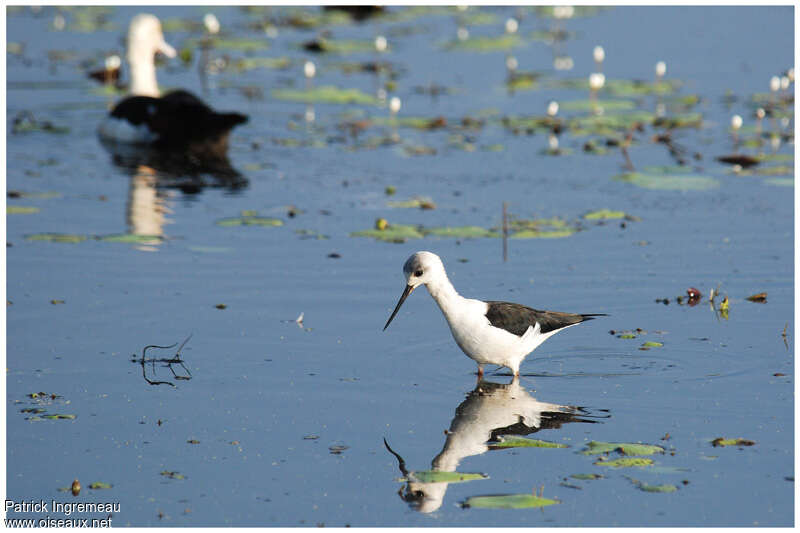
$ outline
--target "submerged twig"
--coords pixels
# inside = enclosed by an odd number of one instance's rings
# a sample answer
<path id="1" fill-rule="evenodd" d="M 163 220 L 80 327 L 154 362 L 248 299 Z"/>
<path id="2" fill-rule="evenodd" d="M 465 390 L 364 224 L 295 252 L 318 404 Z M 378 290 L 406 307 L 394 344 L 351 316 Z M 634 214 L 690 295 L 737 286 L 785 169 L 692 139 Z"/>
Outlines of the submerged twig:
<path id="1" fill-rule="evenodd" d="M 507 250 L 508 228 L 507 203 L 503 201 L 502 208 L 502 224 L 503 244 L 503 261 L 507 263 Z"/>
<path id="2" fill-rule="evenodd" d="M 633 135 L 631 131 L 626 134 L 624 141 L 620 142 L 620 146 L 621 152 L 624 157 L 626 164 L 626 169 L 631 172 L 636 171 L 633 165 L 627 149 L 630 145 L 632 141 Z"/>
<path id="3" fill-rule="evenodd" d="M 175 347 L 178 343 L 167 346 L 149 345 L 143 348 L 142 357 L 134 362 L 138 362 L 141 366 L 144 380 L 152 385 L 160 385 L 165 384 L 175 387 L 174 383 L 167 381 L 154 380 L 147 377 L 145 363 L 152 363 L 152 372 L 155 377 L 156 370 L 156 363 L 163 363 L 172 373 L 175 380 L 190 380 L 192 377 L 191 373 L 180 358 L 181 351 L 192 336 L 191 333 L 180 345 L 175 355 L 171 358 L 153 358 L 148 360 L 146 357 L 147 350 L 151 348 L 168 349 Z M 171 365 L 178 364 L 185 370 L 187 375 L 179 375 Z"/>

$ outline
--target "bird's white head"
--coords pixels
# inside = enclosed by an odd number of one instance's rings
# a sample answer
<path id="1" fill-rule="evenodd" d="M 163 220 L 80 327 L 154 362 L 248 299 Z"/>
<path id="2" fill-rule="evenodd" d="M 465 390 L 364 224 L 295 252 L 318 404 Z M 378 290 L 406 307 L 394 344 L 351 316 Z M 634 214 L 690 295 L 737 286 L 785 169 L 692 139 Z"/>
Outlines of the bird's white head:
<path id="1" fill-rule="evenodd" d="M 384 330 L 386 329 L 397 313 L 405 300 L 413 291 L 418 286 L 431 283 L 435 283 L 447 278 L 445 270 L 442 261 L 436 254 L 426 251 L 419 251 L 408 258 L 403 267 L 403 272 L 407 282 L 405 289 L 395 309 L 385 325 Z"/>
<path id="2" fill-rule="evenodd" d="M 408 258 L 403 267 L 403 272 L 408 285 L 415 287 L 436 280 L 445 274 L 445 270 L 442 262 L 438 255 L 427 251 L 419 251 Z"/>
<path id="3" fill-rule="evenodd" d="M 174 48 L 165 41 L 161 24 L 158 18 L 151 14 L 144 13 L 135 16 L 130 23 L 128 37 L 128 54 L 130 60 L 139 55 L 153 57 L 157 51 L 171 58 L 176 56 L 176 52 Z"/>

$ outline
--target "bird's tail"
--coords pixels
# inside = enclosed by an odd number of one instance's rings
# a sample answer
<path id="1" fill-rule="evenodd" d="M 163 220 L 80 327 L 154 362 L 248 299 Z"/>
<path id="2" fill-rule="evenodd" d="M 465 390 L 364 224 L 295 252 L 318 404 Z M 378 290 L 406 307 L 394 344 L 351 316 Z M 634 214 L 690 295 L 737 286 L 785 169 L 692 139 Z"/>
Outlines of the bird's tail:
<path id="1" fill-rule="evenodd" d="M 233 112 L 231 113 L 215 113 L 212 117 L 212 121 L 211 125 L 214 130 L 221 132 L 225 132 L 240 124 L 248 122 L 249 118 L 248 116 L 243 114 Z"/>

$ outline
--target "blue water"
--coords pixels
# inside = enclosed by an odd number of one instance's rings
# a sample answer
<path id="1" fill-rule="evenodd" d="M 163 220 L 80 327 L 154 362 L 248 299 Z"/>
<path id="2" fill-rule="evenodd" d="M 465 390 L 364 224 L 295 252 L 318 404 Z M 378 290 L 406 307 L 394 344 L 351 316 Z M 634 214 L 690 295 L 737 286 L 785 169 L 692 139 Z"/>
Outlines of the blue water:
<path id="1" fill-rule="evenodd" d="M 40 212 L 7 216 L 7 497 L 16 501 L 120 502 L 112 525 L 467 526 L 788 526 L 794 524 L 794 369 L 793 184 L 779 186 L 767 176 L 736 176 L 714 158 L 734 151 L 727 128 L 735 112 L 754 125 L 750 96 L 769 91 L 769 79 L 791 67 L 794 44 L 792 7 L 618 7 L 561 23 L 576 35 L 561 46 L 575 61 L 571 72 L 553 71 L 551 47 L 530 39 L 513 51 L 522 70 L 542 71 L 551 79 L 584 78 L 593 70 L 592 47 L 604 45 L 606 79 L 652 79 L 655 62 L 667 61 L 667 78 L 682 80 L 681 95 L 699 94 L 703 128 L 674 130 L 677 142 L 702 156 L 692 172 L 717 179 L 717 188 L 687 192 L 652 190 L 613 180 L 625 163 L 617 148 L 596 156 L 581 151 L 585 138 L 562 133 L 559 144 L 573 152 L 559 157 L 543 155 L 547 135 L 514 135 L 491 119 L 482 130 L 463 132 L 454 127 L 465 116 L 543 115 L 549 101 L 586 99 L 584 91 L 550 86 L 511 94 L 504 88 L 506 52 L 473 53 L 443 49 L 458 28 L 453 14 L 327 27 L 337 39 L 369 39 L 388 34 L 391 50 L 382 58 L 403 69 L 394 93 L 403 99 L 400 116 L 447 117 L 448 130 L 397 129 L 400 144 L 358 150 L 336 140 L 344 113 L 387 117 L 386 107 L 317 104 L 313 131 L 302 122 L 306 105 L 274 99 L 272 88 L 303 85 L 302 61 L 310 57 L 319 67 L 315 83 L 375 91 L 374 75 L 341 73 L 336 62 L 376 60 L 377 54 L 313 57 L 296 46 L 319 32 L 282 26 L 262 56 L 291 58 L 290 69 L 209 74 L 206 99 L 214 108 L 249 113 L 250 121 L 231 135 L 230 160 L 249 182 L 242 190 L 208 187 L 197 194 L 147 187 L 147 179 L 115 165 L 94 132 L 116 97 L 100 94 L 80 63 L 117 50 L 136 7 L 119 6 L 108 13 L 114 29 L 84 33 L 70 29 L 76 13 L 65 11 L 66 30 L 52 30 L 56 8 L 9 10 L 7 42 L 24 44 L 24 56 L 7 55 L 7 190 L 59 193 L 51 198 L 8 198 L 7 206 L 37 206 Z M 463 456 L 458 471 L 487 473 L 488 479 L 448 485 L 437 510 L 423 514 L 397 496 L 402 475 L 384 437 L 411 470 L 429 470 L 461 405 L 476 386 L 474 365 L 456 346 L 436 305 L 422 289 L 410 297 L 386 333 L 381 330 L 403 288 L 402 263 L 422 248 L 441 255 L 454 286 L 467 297 L 516 301 L 538 308 L 611 315 L 567 330 L 544 343 L 522 366 L 521 386 L 540 403 L 582 407 L 596 423 L 567 422 L 529 435 L 570 448 L 494 450 Z M 396 244 L 349 236 L 383 217 L 396 224 L 499 226 L 503 201 L 515 216 L 575 218 L 599 208 L 622 209 L 640 221 L 591 224 L 568 238 L 511 240 L 505 263 L 500 240 L 428 238 Z M 578 452 L 591 441 L 654 443 L 668 449 L 651 468 L 613 470 Z M 142 208 L 145 222 L 161 221 L 162 244 L 123 244 L 90 239 L 76 244 L 31 241 L 25 236 L 51 232 L 98 236 L 129 233 Z M 192 334 L 181 354 L 192 380 L 175 380 L 166 366 L 146 367 L 148 377 L 177 385 L 149 386 L 135 362 L 146 345 L 179 343 Z M 562 503 L 537 510 L 461 508 L 470 496 L 540 491 Z M 674 164 L 664 146 L 650 142 L 655 128 L 647 127 L 629 151 L 636 168 Z M 174 59 L 157 71 L 161 87 L 183 87 L 202 95 L 196 60 L 187 68 Z M 233 8 L 214 8 L 225 33 L 263 39 L 264 32 L 245 26 L 263 17 Z M 12 133 L 12 120 L 24 109 L 70 133 Z M 282 227 L 222 227 L 215 222 L 248 210 L 283 220 Z M 516 8 L 480 9 L 497 17 L 491 24 L 469 27 L 471 36 L 497 36 Z M 156 7 L 155 15 L 201 21 L 205 8 Z M 435 210 L 390 208 L 386 201 L 432 197 Z M 731 300 L 727 318 L 708 306 L 708 292 L 716 287 Z M 549 27 L 552 22 L 526 9 L 519 34 Z M 677 486 L 674 493 L 653 494 L 638 490 L 631 480 Z M 704 299 L 694 308 L 674 302 L 689 287 L 699 288 Z M 74 420 L 33 420 L 26 407 L 75 416 Z M 435 99 L 413 90 L 433 83 L 455 89 Z M 717 437 L 750 439 L 753 447 L 712 447 Z M 200 31 L 165 33 L 176 48 Z M 648 332 L 632 341 L 608 333 L 638 328 Z M 435 155 L 407 156 L 409 145 L 434 147 Z M 84 488 L 78 497 L 58 491 L 77 478 Z M 260 87 L 263 99 L 246 99 L 239 86 Z M 75 53 L 65 61 L 48 61 L 49 49 Z M 323 141 L 317 146 L 283 146 L 284 139 Z M 239 50 L 212 50 L 212 57 L 244 58 Z M 454 139 L 469 135 L 477 150 L 464 151 Z M 569 475 L 603 473 L 604 479 L 580 482 Z M 377 125 L 358 140 L 393 133 Z M 767 291 L 767 304 L 746 302 L 745 297 Z M 148 351 L 147 357 L 171 358 L 175 349 Z M 486 378 L 502 385 L 511 381 L 502 371 Z M 793 140 L 781 144 L 776 153 L 793 155 Z M 636 106 L 652 110 L 655 97 L 645 96 Z M 662 341 L 663 347 L 638 350 L 644 341 Z M 95 480 L 111 484 L 111 489 L 88 489 Z M 737 98 L 729 107 L 722 98 L 728 90 Z M 42 514 L 8 513 L 14 517 L 43 518 Z M 58 398 L 29 398 L 40 391 Z"/>

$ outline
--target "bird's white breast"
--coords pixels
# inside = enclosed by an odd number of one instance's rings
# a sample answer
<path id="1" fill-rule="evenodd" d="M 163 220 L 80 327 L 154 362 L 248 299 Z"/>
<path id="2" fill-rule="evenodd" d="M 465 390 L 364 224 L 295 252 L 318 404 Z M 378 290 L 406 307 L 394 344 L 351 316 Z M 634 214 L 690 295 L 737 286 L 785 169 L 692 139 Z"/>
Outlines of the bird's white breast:
<path id="1" fill-rule="evenodd" d="M 100 136 L 109 141 L 128 144 L 148 144 L 157 140 L 157 135 L 150 131 L 146 124 L 135 125 L 123 118 L 109 116 L 98 126 L 98 132 Z"/>

